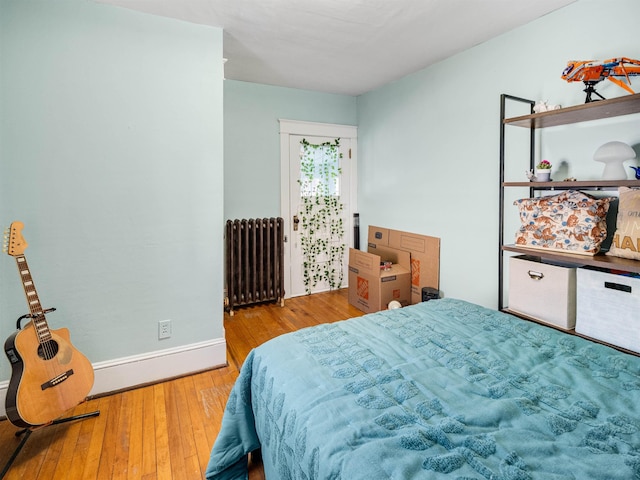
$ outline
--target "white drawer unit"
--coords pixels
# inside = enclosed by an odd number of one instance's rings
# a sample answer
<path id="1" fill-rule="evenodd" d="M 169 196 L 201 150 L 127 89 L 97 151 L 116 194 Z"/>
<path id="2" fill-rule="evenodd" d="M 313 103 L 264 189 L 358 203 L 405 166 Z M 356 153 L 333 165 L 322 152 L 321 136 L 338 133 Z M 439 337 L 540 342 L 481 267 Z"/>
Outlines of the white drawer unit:
<path id="1" fill-rule="evenodd" d="M 568 266 L 544 262 L 535 257 L 518 256 L 509 258 L 509 300 L 508 309 L 516 313 L 520 313 L 540 321 L 569 331 L 575 327 L 576 315 L 576 265 Z"/>
<path id="2" fill-rule="evenodd" d="M 580 268 L 577 273 L 577 307 L 576 332 L 589 337 L 636 352 L 640 352 L 640 278 L 626 275 L 615 274 L 584 268 Z"/>

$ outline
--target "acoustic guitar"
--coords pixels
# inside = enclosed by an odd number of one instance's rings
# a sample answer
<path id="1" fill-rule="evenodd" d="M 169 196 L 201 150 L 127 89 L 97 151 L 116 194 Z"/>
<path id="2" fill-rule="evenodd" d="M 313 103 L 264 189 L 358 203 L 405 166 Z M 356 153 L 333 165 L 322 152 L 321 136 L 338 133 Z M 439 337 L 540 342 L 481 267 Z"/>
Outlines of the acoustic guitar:
<path id="1" fill-rule="evenodd" d="M 7 339 L 4 346 L 12 371 L 6 397 L 6 414 L 11 423 L 21 428 L 32 428 L 50 423 L 85 400 L 93 385 L 94 375 L 92 366 L 88 359 L 71 344 L 68 329 L 50 330 L 45 315 L 49 310 L 43 310 L 24 254 L 27 244 L 21 234 L 23 227 L 22 222 L 13 222 L 5 237 L 5 252 L 15 258 L 24 289 L 30 313 L 25 316 L 31 319 L 22 329 L 18 320 L 18 330 Z"/>

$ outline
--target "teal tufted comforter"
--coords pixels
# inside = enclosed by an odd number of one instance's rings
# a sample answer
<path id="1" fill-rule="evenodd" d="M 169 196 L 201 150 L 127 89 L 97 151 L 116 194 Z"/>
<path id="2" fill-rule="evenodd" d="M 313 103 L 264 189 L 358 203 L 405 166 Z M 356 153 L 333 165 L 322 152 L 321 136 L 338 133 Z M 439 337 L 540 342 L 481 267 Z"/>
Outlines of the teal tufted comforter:
<path id="1" fill-rule="evenodd" d="M 247 358 L 227 404 L 220 433 L 213 448 L 207 472 L 207 479 L 247 479 L 247 453 L 261 447 L 267 480 L 366 479 L 545 480 L 640 479 L 640 359 L 555 330 L 459 300 L 443 299 L 302 330 L 279 337 L 253 350 Z"/>

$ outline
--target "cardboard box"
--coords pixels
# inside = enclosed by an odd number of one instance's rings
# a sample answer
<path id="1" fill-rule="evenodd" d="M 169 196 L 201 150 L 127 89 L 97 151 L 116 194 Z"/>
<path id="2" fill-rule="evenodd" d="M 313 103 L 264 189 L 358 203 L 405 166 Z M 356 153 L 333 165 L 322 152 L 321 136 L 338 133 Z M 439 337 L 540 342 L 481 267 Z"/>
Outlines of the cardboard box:
<path id="1" fill-rule="evenodd" d="M 526 315 L 545 323 L 567 330 L 574 329 L 576 322 L 576 266 L 568 266 L 542 262 L 537 257 L 521 256 L 509 258 L 509 310 Z"/>
<path id="2" fill-rule="evenodd" d="M 422 287 L 429 287 L 439 290 L 439 270 L 440 242 L 439 238 L 396 230 L 374 226 L 369 226 L 368 235 L 368 252 L 374 252 L 381 247 L 388 247 L 394 250 L 410 253 L 411 268 L 411 304 L 422 302 Z"/>
<path id="3" fill-rule="evenodd" d="M 390 301 L 396 300 L 404 305 L 408 305 L 410 301 L 410 255 L 406 252 L 402 252 L 384 248 L 379 251 L 382 255 L 362 251 L 351 248 L 349 252 L 349 303 L 366 313 L 370 313 L 385 309 Z M 390 268 L 386 270 L 381 269 L 381 262 L 392 261 Z"/>
<path id="4" fill-rule="evenodd" d="M 389 239 L 390 231 L 388 228 L 384 228 L 372 226 L 369 226 L 368 233 L 368 248 L 375 248 L 379 246 L 389 246 Z"/>
<path id="5" fill-rule="evenodd" d="M 640 278 L 616 274 L 583 268 L 577 270 L 577 306 L 576 331 L 581 334 L 607 343 L 640 353 L 640 318 L 637 313 L 640 309 Z"/>

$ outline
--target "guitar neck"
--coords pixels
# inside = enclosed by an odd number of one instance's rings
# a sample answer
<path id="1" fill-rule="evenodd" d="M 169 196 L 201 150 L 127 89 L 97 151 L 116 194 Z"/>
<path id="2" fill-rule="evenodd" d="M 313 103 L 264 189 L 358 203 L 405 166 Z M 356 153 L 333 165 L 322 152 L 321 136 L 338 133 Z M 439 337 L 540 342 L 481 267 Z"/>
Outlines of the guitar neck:
<path id="1" fill-rule="evenodd" d="M 19 255 L 15 257 L 21 279 L 32 319 L 39 342 L 43 343 L 51 339 L 51 334 L 31 275 L 26 259 L 24 255 Z"/>

